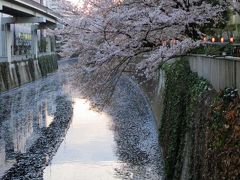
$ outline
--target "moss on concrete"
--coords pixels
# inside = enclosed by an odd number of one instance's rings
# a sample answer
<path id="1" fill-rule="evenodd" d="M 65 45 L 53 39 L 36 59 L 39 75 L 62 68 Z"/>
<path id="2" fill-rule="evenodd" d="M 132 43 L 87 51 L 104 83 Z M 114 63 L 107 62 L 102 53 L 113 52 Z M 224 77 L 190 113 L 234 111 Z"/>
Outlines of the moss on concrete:
<path id="1" fill-rule="evenodd" d="M 14 64 L 14 65 L 16 73 L 17 79 L 11 79 L 10 68 L 9 69 L 10 63 L 6 62 L 0 63 L 0 73 L 1 79 L 0 77 L 1 82 L 0 87 L 0 92 L 2 92 L 6 90 L 8 90 L 17 86 L 17 84 L 14 82 L 18 82 L 18 86 L 23 84 L 23 82 L 21 82 L 21 74 L 19 71 L 19 67 L 22 62 L 24 62 L 25 63 L 24 68 L 26 73 L 29 78 L 28 82 L 36 80 L 35 74 L 37 73 L 34 71 L 37 71 L 34 66 L 34 61 L 38 61 L 41 73 L 41 76 L 47 76 L 47 74 L 51 73 L 57 70 L 58 68 L 58 63 L 57 61 L 58 59 L 56 55 L 45 55 L 47 56 L 42 56 L 37 59 L 31 59 L 13 62 L 11 63 Z"/>
<path id="2" fill-rule="evenodd" d="M 6 89 L 9 89 L 10 85 L 10 75 L 9 64 L 6 62 L 2 62 L 4 63 L 0 63 L 1 69 L 1 74 L 3 82 L 4 85 Z"/>
<path id="3" fill-rule="evenodd" d="M 55 55 L 49 55 L 45 56 L 42 56 L 38 58 L 38 61 L 42 76 L 45 76 L 49 73 L 53 72 L 58 69 L 57 58 L 57 56 Z"/>

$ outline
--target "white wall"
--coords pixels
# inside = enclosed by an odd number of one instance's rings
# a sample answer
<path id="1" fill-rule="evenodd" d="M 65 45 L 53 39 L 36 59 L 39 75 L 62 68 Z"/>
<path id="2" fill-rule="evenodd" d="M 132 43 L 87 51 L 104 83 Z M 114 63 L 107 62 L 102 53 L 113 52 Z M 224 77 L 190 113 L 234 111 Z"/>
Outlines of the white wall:
<path id="1" fill-rule="evenodd" d="M 206 56 L 188 56 L 187 58 L 189 61 L 191 69 L 193 72 L 197 72 L 199 76 L 204 78 L 208 80 L 213 86 L 217 91 L 221 90 L 227 87 L 235 87 L 239 89 L 240 89 L 240 58 L 228 57 L 224 57 L 218 58 Z"/>

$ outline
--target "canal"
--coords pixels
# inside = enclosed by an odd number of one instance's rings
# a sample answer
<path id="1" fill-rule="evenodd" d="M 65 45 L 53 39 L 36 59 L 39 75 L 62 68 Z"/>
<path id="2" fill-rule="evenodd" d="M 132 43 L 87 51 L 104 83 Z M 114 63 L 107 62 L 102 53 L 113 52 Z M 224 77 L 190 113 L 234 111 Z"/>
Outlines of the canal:
<path id="1" fill-rule="evenodd" d="M 90 103 L 86 99 L 82 99 L 80 92 L 77 88 L 72 88 L 69 74 L 62 70 L 65 66 L 69 66 L 69 63 L 61 63 L 59 71 L 49 76 L 37 81 L 25 85 L 19 88 L 0 94 L 0 177 L 3 179 L 39 179 L 54 180 L 69 179 L 73 180 L 112 179 L 150 179 L 157 180 L 163 178 L 162 161 L 155 120 L 149 104 L 141 90 L 133 81 L 126 77 L 122 77 L 119 82 L 114 93 L 110 104 L 101 112 L 97 112 L 90 108 Z"/>

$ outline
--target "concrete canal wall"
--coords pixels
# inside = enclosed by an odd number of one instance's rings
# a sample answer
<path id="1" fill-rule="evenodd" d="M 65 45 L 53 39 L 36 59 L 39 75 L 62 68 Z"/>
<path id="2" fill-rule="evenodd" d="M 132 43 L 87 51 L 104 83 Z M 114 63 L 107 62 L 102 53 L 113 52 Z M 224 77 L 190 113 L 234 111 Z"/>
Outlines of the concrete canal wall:
<path id="1" fill-rule="evenodd" d="M 240 58 L 232 57 L 218 57 L 198 55 L 191 55 L 184 57 L 189 63 L 191 71 L 197 73 L 198 76 L 207 80 L 213 87 L 217 91 L 223 90 L 228 87 L 236 88 L 240 91 Z M 158 126 L 160 126 L 163 108 L 164 93 L 166 76 L 164 71 L 160 70 L 156 79 L 142 86 L 143 89 L 149 98 L 154 114 L 155 114 Z M 169 63 L 175 62 L 173 61 L 177 60 L 182 60 L 181 58 L 177 58 Z"/>
<path id="2" fill-rule="evenodd" d="M 55 71 L 58 67 L 57 61 L 57 57 L 54 55 L 45 55 L 47 56 L 42 56 L 37 59 L 32 59 L 19 61 L 11 62 L 0 62 L 0 92 L 6 91 L 13 88 L 20 86 L 24 84 L 38 79 L 42 77 L 47 75 L 47 74 Z"/>
<path id="3" fill-rule="evenodd" d="M 169 62 L 159 73 L 158 77 L 154 80 L 142 86 L 142 88 L 148 97 L 155 115 L 159 131 L 160 142 L 165 163 L 165 169 L 166 179 L 180 179 L 184 180 L 191 179 L 202 180 L 213 179 L 237 179 L 234 177 L 240 177 L 240 170 L 237 170 L 240 164 L 233 159 L 238 157 L 239 146 L 234 143 L 239 140 L 232 138 L 236 127 L 231 124 L 228 129 L 225 128 L 224 123 L 235 122 L 236 118 L 230 121 L 226 119 L 228 112 L 228 106 L 221 106 L 221 109 L 217 108 L 213 111 L 212 107 L 214 107 L 226 101 L 226 96 L 232 100 L 235 90 L 226 90 L 222 92 L 226 95 L 222 97 L 218 91 L 223 90 L 227 87 L 240 88 L 240 63 L 239 59 L 229 57 L 221 58 L 191 55 L 183 58 L 177 58 Z M 231 141 L 232 143 L 225 146 L 225 142 Z M 227 155 L 228 151 L 232 153 L 231 157 Z M 237 95 L 233 102 L 237 103 Z"/>

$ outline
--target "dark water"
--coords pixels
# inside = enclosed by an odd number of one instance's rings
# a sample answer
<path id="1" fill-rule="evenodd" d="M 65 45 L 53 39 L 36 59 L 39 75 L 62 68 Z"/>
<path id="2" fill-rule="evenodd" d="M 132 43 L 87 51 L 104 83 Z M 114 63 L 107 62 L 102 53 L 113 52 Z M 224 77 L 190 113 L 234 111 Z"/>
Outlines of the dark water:
<path id="1" fill-rule="evenodd" d="M 56 108 L 56 101 L 57 96 L 66 94 L 72 98 L 73 103 L 73 116 L 71 125 L 64 140 L 52 160 L 50 165 L 45 168 L 43 178 L 48 180 L 75 179 L 89 180 L 96 179 L 162 179 L 162 163 L 155 121 L 150 108 L 143 94 L 136 84 L 127 78 L 122 78 L 119 83 L 114 94 L 111 104 L 101 113 L 91 110 L 88 101 L 81 98 L 77 89 L 71 89 L 69 82 L 64 78 L 65 74 L 58 72 L 46 78 L 27 85 L 20 88 L 0 95 L 0 115 L 1 119 L 0 123 L 0 176 L 14 164 L 16 154 L 26 152 L 40 135 L 42 128 L 47 128 L 52 121 Z M 61 63 L 62 66 L 67 63 Z"/>

